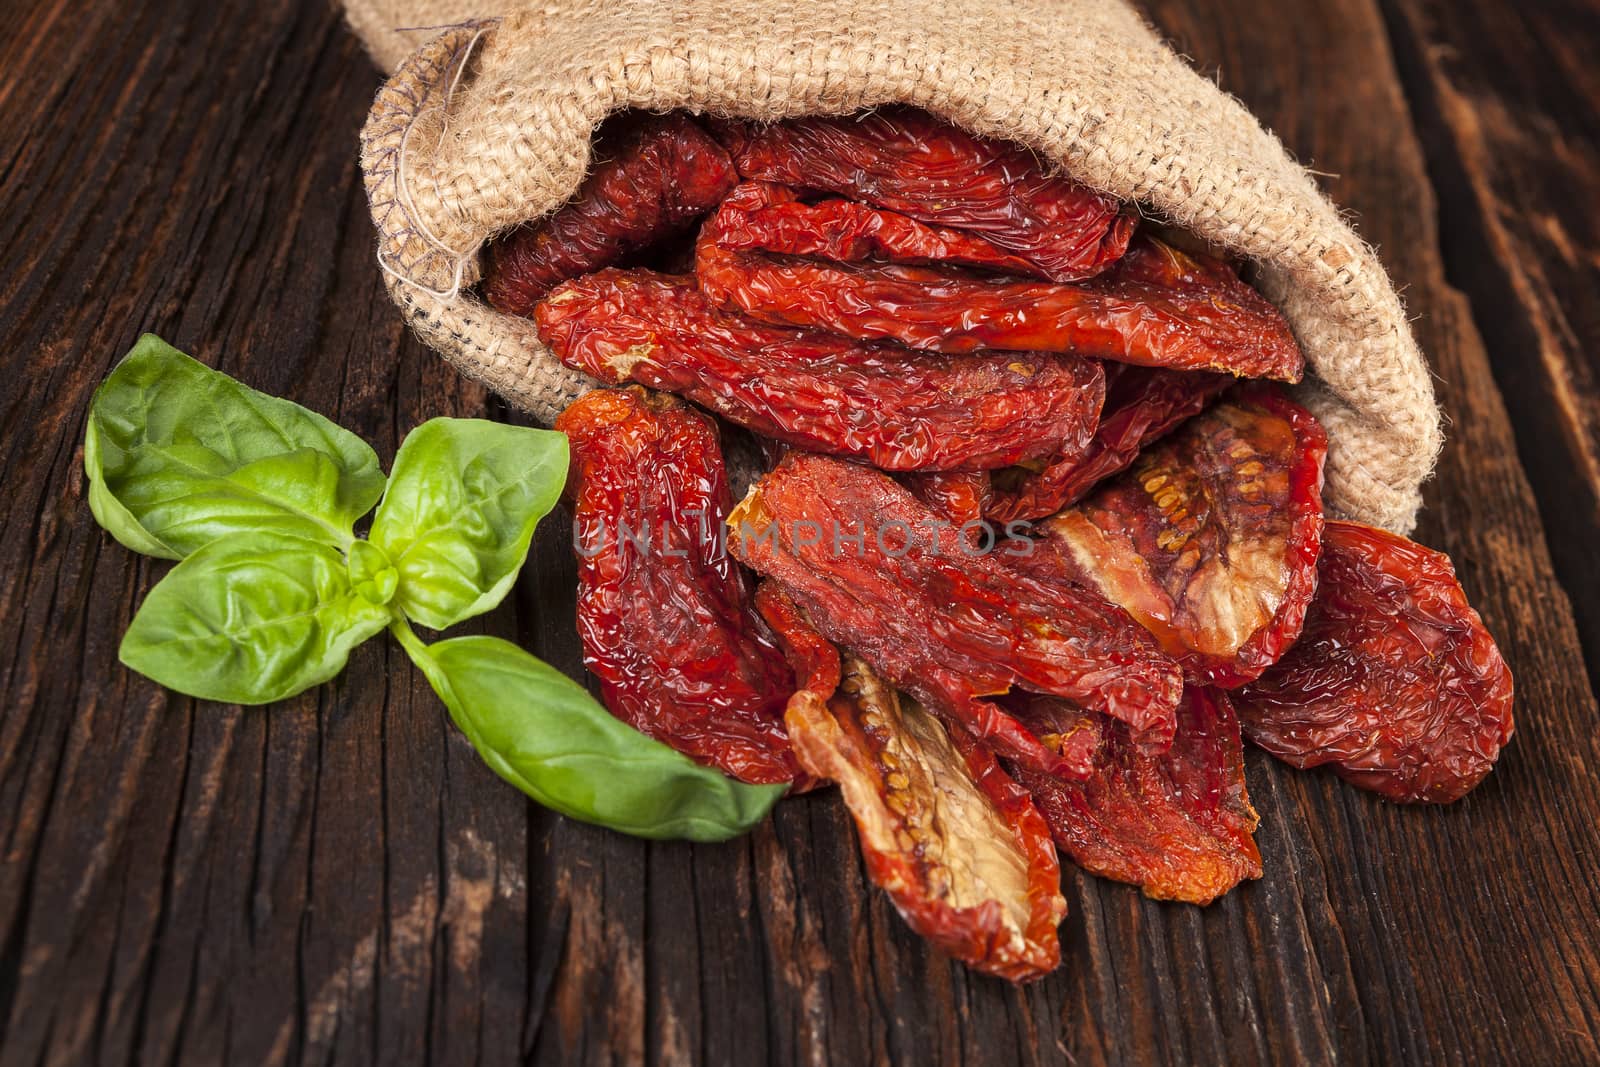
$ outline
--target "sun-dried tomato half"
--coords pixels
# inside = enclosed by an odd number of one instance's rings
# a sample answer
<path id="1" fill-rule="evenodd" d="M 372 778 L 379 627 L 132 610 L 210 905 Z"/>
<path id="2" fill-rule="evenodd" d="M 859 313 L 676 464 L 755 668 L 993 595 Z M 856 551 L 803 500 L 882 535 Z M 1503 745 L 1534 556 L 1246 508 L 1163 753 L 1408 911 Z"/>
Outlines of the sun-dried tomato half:
<path id="1" fill-rule="evenodd" d="M 1002 752 L 1044 769 L 1079 774 L 1084 753 L 1051 751 L 993 702 L 977 699 L 1019 687 L 1060 695 L 1129 722 L 1146 744 L 1168 743 L 1182 686 L 1178 669 L 1127 614 L 1090 591 L 1026 575 L 1003 561 L 1011 545 L 980 553 L 955 527 L 881 472 L 815 455 L 792 454 L 754 486 L 729 518 L 731 551 L 746 564 L 777 582 L 826 638 L 862 656 L 894 684 L 934 711 L 999 746 Z"/>
<path id="2" fill-rule="evenodd" d="M 1252 742 L 1298 768 L 1331 764 L 1343 778 L 1397 802 L 1445 802 L 1457 800 L 1484 778 L 1513 734 L 1513 680 L 1496 644 L 1465 597 L 1448 557 L 1397 535 L 1355 523 L 1330 520 L 1324 534 L 1317 591 L 1298 642 L 1266 674 L 1234 694 L 1245 733 Z"/>
<path id="3" fill-rule="evenodd" d="M 918 704 L 901 696 L 861 659 L 847 653 L 839 692 L 828 702 L 797 698 L 789 703 L 786 719 L 800 763 L 814 775 L 836 780 L 856 824 L 869 876 L 890 898 L 912 929 L 972 968 L 1017 982 L 1033 980 L 1054 970 L 1061 961 L 1057 928 L 1067 907 L 1059 889 L 1059 867 L 1048 827 L 1025 791 L 1008 776 L 990 752 L 958 730 L 950 731 Z"/>
<path id="4" fill-rule="evenodd" d="M 683 231 L 700 216 L 714 208 L 734 186 L 738 177 L 726 152 L 703 128 L 681 114 L 630 116 L 607 125 L 595 147 L 598 163 L 572 201 L 544 219 L 523 225 L 490 244 L 483 293 L 492 306 L 508 314 L 531 315 L 537 302 L 559 282 L 617 263 L 637 251 Z"/>
<path id="5" fill-rule="evenodd" d="M 688 279 L 642 271 L 607 270 L 562 284 L 539 307 L 535 317 L 540 336 L 565 363 L 608 382 L 634 381 L 683 396 L 748 429 L 805 450 L 852 456 L 889 470 L 1002 467 L 1024 458 L 1081 450 L 1092 437 L 1103 398 L 1105 376 L 1097 363 L 1070 356 L 1014 353 L 953 357 L 913 353 L 895 346 L 859 344 L 817 331 L 798 331 L 759 324 L 712 307 Z"/>
<path id="6" fill-rule="evenodd" d="M 1050 826 L 1056 843 L 1073 862 L 1094 874 L 1137 885 L 1153 898 L 1207 904 L 1246 879 L 1259 878 L 1263 869 L 1253 834 L 1259 819 L 1247 795 L 1239 722 L 1224 693 L 1191 687 L 1179 707 L 1177 731 L 1170 750 L 1156 755 L 1130 742 L 1123 726 L 1101 719 L 1104 735 L 1094 773 L 1085 781 L 1070 781 L 1022 768 L 1016 773 Z M 1037 704 L 1061 704 L 1048 698 L 1036 698 Z M 1090 712 L 1076 712 L 1085 719 L 1099 719 Z"/>
<path id="7" fill-rule="evenodd" d="M 1083 498 L 1093 487 L 1130 466 L 1143 448 L 1200 412 L 1236 380 L 1226 375 L 1107 363 L 1107 396 L 1095 438 L 1080 455 L 1057 458 L 1037 472 L 1020 466 L 994 472 L 984 514 L 999 524 L 1048 517 Z"/>
<path id="8" fill-rule="evenodd" d="M 1048 828 L 1026 795 L 999 767 L 992 754 L 958 730 L 950 732 L 920 706 L 902 698 L 857 657 L 850 655 L 842 667 L 839 651 L 810 625 L 794 602 L 769 580 L 757 589 L 756 606 L 782 642 L 799 681 L 784 716 L 802 768 L 820 781 L 837 779 L 858 827 L 871 879 L 887 891 L 912 928 L 949 953 L 986 972 L 1020 982 L 1050 971 L 1060 962 L 1056 928 L 1066 908 L 1059 891 L 1059 871 Z"/>
<path id="9" fill-rule="evenodd" d="M 1316 584 L 1316 565 L 1323 523 L 1321 492 L 1326 436 L 1312 415 L 1269 384 L 1244 386 L 1141 455 L 1130 470 L 1037 528 L 1045 537 L 1028 565 L 1048 570 L 1052 566 L 1094 588 L 1130 612 L 1182 666 L 1190 683 L 1234 687 L 1260 676 L 1297 638 Z"/>
<path id="10" fill-rule="evenodd" d="M 893 106 L 854 116 L 802 118 L 773 124 L 723 123 L 715 127 L 743 177 L 834 193 L 939 226 L 966 231 L 1032 263 L 1054 280 L 1069 281 L 1099 273 L 1123 254 L 1136 222 L 1113 198 L 1098 194 L 1064 177 L 1046 173 L 1029 151 L 1013 144 L 979 138 L 923 112 Z"/>
<path id="11" fill-rule="evenodd" d="M 568 490 L 574 505 L 574 534 L 579 574 L 578 621 L 586 666 L 600 679 L 605 705 L 620 719 L 697 760 L 749 783 L 793 781 L 798 771 L 782 722 L 783 707 L 794 688 L 784 657 L 753 610 L 748 577 L 727 554 L 723 526 L 731 504 L 716 429 L 710 419 L 673 399 L 636 389 L 591 391 L 566 409 L 555 424 L 570 440 L 572 459 Z"/>
<path id="12" fill-rule="evenodd" d="M 722 211 L 703 227 L 695 255 L 698 284 L 712 301 L 772 324 L 824 329 L 861 341 L 892 341 L 918 350 L 957 353 L 991 350 L 1058 352 L 1139 365 L 1210 371 L 1295 382 L 1303 376 L 1303 356 L 1283 314 L 1221 261 L 1180 252 L 1145 234 L 1134 239 L 1125 258 L 1104 274 L 1076 285 L 983 276 L 956 267 L 825 262 L 729 248 L 720 243 Z"/>
<path id="13" fill-rule="evenodd" d="M 1049 277 L 1042 269 L 970 233 L 920 222 L 903 214 L 844 199 L 826 199 L 811 203 L 803 201 L 797 189 L 768 182 L 744 182 L 727 195 L 717 212 L 716 242 L 725 249 L 814 257 L 843 262 L 878 261 L 909 263 L 941 263 L 1031 277 Z"/>

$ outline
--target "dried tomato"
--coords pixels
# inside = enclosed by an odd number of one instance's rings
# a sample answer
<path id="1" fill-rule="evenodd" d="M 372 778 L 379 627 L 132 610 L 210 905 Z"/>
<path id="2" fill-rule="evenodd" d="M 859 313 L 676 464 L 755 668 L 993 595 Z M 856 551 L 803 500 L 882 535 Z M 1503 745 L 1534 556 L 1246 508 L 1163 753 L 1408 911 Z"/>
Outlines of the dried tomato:
<path id="1" fill-rule="evenodd" d="M 900 695 L 860 658 L 846 654 L 840 691 L 829 701 L 795 698 L 785 716 L 800 761 L 814 776 L 836 779 L 856 824 L 870 879 L 887 893 L 910 927 L 937 947 L 982 972 L 1021 982 L 1039 978 L 1059 966 L 1060 950 L 1056 929 L 1067 908 L 1059 888 L 1059 867 L 1048 827 L 1026 792 L 1008 776 L 991 753 L 959 730 L 948 731 L 932 714 Z"/>
<path id="2" fill-rule="evenodd" d="M 586 665 L 600 679 L 605 705 L 620 719 L 697 760 L 749 783 L 789 782 L 799 773 L 782 722 L 783 707 L 794 687 L 784 657 L 753 610 L 748 577 L 727 554 L 724 526 L 730 499 L 715 426 L 710 419 L 671 398 L 632 389 L 591 391 L 564 411 L 555 424 L 571 441 L 572 463 L 568 489 L 574 505 L 574 536 L 579 568 L 578 621 Z"/>
<path id="3" fill-rule="evenodd" d="M 899 476 L 899 481 L 919 500 L 963 532 L 977 537 L 980 545 L 985 538 L 992 540 L 995 534 L 983 526 L 984 514 L 990 498 L 990 479 L 987 471 L 952 471 L 942 472 L 908 473 Z"/>
<path id="4" fill-rule="evenodd" d="M 894 106 L 855 116 L 805 118 L 768 125 L 728 123 L 716 127 L 743 177 L 839 194 L 929 223 L 972 233 L 1033 264 L 1054 280 L 1069 281 L 1097 274 L 1123 254 L 1136 222 L 1113 198 L 1098 194 L 1064 177 L 1047 174 L 1032 154 L 1017 145 L 980 138 L 922 112 Z"/>
<path id="5" fill-rule="evenodd" d="M 772 581 L 763 581 L 756 590 L 755 600 L 756 609 L 777 637 L 785 652 L 796 679 L 795 691 L 786 703 L 786 719 L 798 702 L 810 709 L 824 708 L 839 686 L 841 679 L 841 660 L 837 648 L 812 627 L 792 600 Z"/>
<path id="6" fill-rule="evenodd" d="M 1246 737 L 1277 757 L 1303 769 L 1330 763 L 1343 778 L 1397 802 L 1445 802 L 1458 799 L 1482 780 L 1513 733 L 1513 679 L 1494 641 L 1466 599 L 1448 558 L 1397 535 L 1355 523 L 1330 520 L 1325 531 L 1317 590 L 1299 640 L 1275 666 L 1235 695 Z"/>
<path id="7" fill-rule="evenodd" d="M 1126 469 L 1144 448 L 1201 411 L 1236 380 L 1226 375 L 1107 363 L 1107 397 L 1094 439 L 1082 454 L 1057 458 L 1037 472 L 1019 466 L 994 473 L 985 515 L 998 523 L 1033 520 L 1052 515 L 1076 502 L 1099 483 Z"/>
<path id="8" fill-rule="evenodd" d="M 682 231 L 698 217 L 714 208 L 734 186 L 738 177 L 727 154 L 705 130 L 683 115 L 630 116 L 620 131 L 613 129 L 597 143 L 596 154 L 610 156 L 593 170 L 572 201 L 543 220 L 520 227 L 489 245 L 484 294 L 491 305 L 508 314 L 531 315 L 537 302 L 559 282 L 616 263 L 636 251 Z"/>
<path id="9" fill-rule="evenodd" d="M 1298 636 L 1316 584 L 1316 565 L 1323 523 L 1321 492 L 1327 438 L 1313 416 L 1269 384 L 1243 387 L 1144 452 L 1130 470 L 1040 526 L 1044 539 L 1031 565 L 1046 567 L 1055 563 L 1130 612 L 1181 665 L 1191 683 L 1233 687 L 1258 677 Z"/>
<path id="10" fill-rule="evenodd" d="M 904 215 L 848 200 L 829 199 L 807 204 L 794 188 L 766 182 L 745 182 L 733 190 L 720 204 L 717 221 L 717 244 L 732 250 L 758 250 L 787 255 L 812 256 L 843 262 L 870 260 L 918 263 L 943 263 L 1026 276 L 1048 277 L 1044 272 L 1025 259 L 1008 253 L 980 237 L 958 230 L 928 225 Z"/>
<path id="11" fill-rule="evenodd" d="M 940 715 L 963 724 L 976 736 L 990 739 L 1005 753 L 1043 769 L 1079 773 L 1082 751 L 1051 751 L 999 707 L 978 697 L 1004 693 L 1013 685 L 1062 696 L 1128 721 L 1147 744 L 1169 742 L 1182 683 L 1178 669 L 1127 614 L 1090 591 L 1030 577 L 1003 561 L 1011 545 L 982 554 L 945 520 L 879 471 L 815 455 L 793 454 L 758 482 L 730 516 L 731 550 L 745 564 L 775 580 L 823 635 L 863 657 L 894 684 Z"/>
<path id="12" fill-rule="evenodd" d="M 808 450 L 859 457 L 887 470 L 1000 467 L 1028 457 L 1081 450 L 1092 437 L 1103 398 L 1104 375 L 1097 363 L 1068 356 L 1014 353 L 953 357 L 913 353 L 895 346 L 859 344 L 816 331 L 794 331 L 755 323 L 712 307 L 687 279 L 639 271 L 606 270 L 563 284 L 541 303 L 535 316 L 540 336 L 566 363 L 609 382 L 634 381 L 683 396 L 756 433 Z"/>
<path id="13" fill-rule="evenodd" d="M 1180 252 L 1146 235 L 1135 239 L 1124 259 L 1101 276 L 1075 284 L 996 278 L 949 266 L 835 263 L 732 249 L 721 244 L 722 211 L 704 226 L 697 246 L 696 272 L 701 288 L 712 301 L 772 324 L 824 329 L 862 341 L 893 341 L 919 350 L 958 353 L 991 350 L 1058 352 L 1134 364 L 1300 381 L 1304 358 L 1282 313 L 1220 261 Z"/>
<path id="14" fill-rule="evenodd" d="M 1123 726 L 1102 720 L 1104 736 L 1093 774 L 1085 781 L 1072 781 L 1022 768 L 1016 773 L 1051 827 L 1056 843 L 1072 861 L 1094 874 L 1138 885 L 1152 898 L 1207 904 L 1245 879 L 1259 878 L 1263 869 L 1253 834 L 1259 819 L 1247 795 L 1239 722 L 1225 694 L 1191 687 L 1179 707 L 1177 731 L 1170 750 L 1156 755 L 1131 742 Z M 1037 697 L 1037 703 L 1057 705 L 1061 702 Z M 1098 719 L 1090 712 L 1076 712 L 1083 719 Z"/>
<path id="15" fill-rule="evenodd" d="M 1098 713 L 1088 712 L 1060 698 L 1017 690 L 994 698 L 995 702 L 1011 714 L 1052 751 L 1072 754 L 1074 766 L 1080 769 L 1066 778 L 1076 780 L 1090 775 L 1103 741 L 1105 724 L 1113 721 Z"/>
<path id="16" fill-rule="evenodd" d="M 958 730 L 949 731 L 921 707 L 901 697 L 856 656 L 848 656 L 842 672 L 840 652 L 811 626 L 794 602 L 768 580 L 757 590 L 756 606 L 783 643 L 799 681 L 784 718 L 802 767 L 818 780 L 836 779 L 857 824 L 870 878 L 887 892 L 910 926 L 942 950 L 987 973 L 1021 982 L 1048 972 L 1060 963 L 1056 928 L 1066 908 L 1059 891 L 1059 870 L 1048 827 L 1025 792 L 1006 776 L 992 754 Z"/>

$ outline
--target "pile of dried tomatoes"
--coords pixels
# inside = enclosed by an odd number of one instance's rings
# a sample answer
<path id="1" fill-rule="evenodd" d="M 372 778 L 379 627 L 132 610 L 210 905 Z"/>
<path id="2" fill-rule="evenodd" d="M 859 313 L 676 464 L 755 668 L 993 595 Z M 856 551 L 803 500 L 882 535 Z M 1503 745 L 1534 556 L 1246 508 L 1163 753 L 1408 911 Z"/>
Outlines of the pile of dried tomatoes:
<path id="1" fill-rule="evenodd" d="M 569 206 L 494 243 L 483 291 L 498 310 L 532 317 L 542 340 L 567 364 L 620 387 L 582 396 L 557 423 L 571 438 L 581 640 L 610 710 L 639 729 L 747 783 L 838 784 L 857 824 L 869 872 L 916 930 L 977 969 L 1022 981 L 1059 964 L 1059 849 L 1087 871 L 1139 885 L 1152 897 L 1204 903 L 1262 872 L 1243 769 L 1242 738 L 1299 767 L 1322 765 L 1395 801 L 1451 802 L 1481 781 L 1512 734 L 1512 678 L 1444 556 L 1386 532 L 1322 515 L 1323 428 L 1278 385 L 1301 379 L 1304 360 L 1284 316 L 1221 259 L 1159 240 L 1127 206 L 1050 173 L 1022 148 L 977 138 L 915 110 L 761 124 L 627 115 L 602 130 L 597 167 Z M 768 467 L 737 507 L 731 500 L 719 419 L 757 437 Z"/>

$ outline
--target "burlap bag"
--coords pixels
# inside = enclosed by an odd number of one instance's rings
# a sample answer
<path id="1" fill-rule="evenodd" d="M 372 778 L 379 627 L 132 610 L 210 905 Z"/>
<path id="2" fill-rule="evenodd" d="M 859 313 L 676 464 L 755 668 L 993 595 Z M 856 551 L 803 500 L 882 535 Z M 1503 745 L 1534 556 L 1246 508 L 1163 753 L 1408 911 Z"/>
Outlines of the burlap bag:
<path id="1" fill-rule="evenodd" d="M 546 422 L 593 382 L 555 361 L 526 321 L 497 314 L 470 293 L 484 241 L 513 225 L 556 209 L 573 194 L 589 166 L 591 130 L 609 113 L 622 108 L 685 109 L 759 118 L 847 112 L 894 101 L 920 105 L 975 132 L 1021 142 L 1081 181 L 1259 263 L 1261 286 L 1288 316 L 1313 371 L 1299 393 L 1330 431 L 1326 500 L 1332 512 L 1408 533 L 1442 438 L 1429 373 L 1385 270 L 1307 175 L 1238 102 L 1188 68 L 1122 0 L 676 0 L 547 0 L 346 0 L 349 21 L 391 77 L 379 93 L 362 135 L 362 166 L 390 291 L 417 332 L 459 368 Z"/>

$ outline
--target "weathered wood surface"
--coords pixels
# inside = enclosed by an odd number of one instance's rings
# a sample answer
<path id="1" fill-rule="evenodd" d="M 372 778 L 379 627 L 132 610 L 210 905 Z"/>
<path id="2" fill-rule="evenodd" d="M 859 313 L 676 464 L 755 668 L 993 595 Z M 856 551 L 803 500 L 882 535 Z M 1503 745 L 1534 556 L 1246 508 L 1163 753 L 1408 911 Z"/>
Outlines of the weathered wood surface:
<path id="1" fill-rule="evenodd" d="M 1449 810 L 1396 809 L 1320 775 L 1250 760 L 1267 876 L 1206 910 L 1146 902 L 1133 889 L 1070 873 L 1063 971 L 1022 991 L 971 975 L 926 951 L 865 882 L 847 820 L 830 794 L 791 802 L 749 839 L 718 847 L 638 842 L 550 816 L 502 785 L 475 759 L 413 668 L 380 641 L 361 649 L 340 682 L 266 712 L 202 705 L 168 695 L 116 666 L 115 647 L 134 605 L 165 568 L 124 551 L 94 527 L 82 497 L 79 444 L 90 391 L 141 330 L 153 330 L 256 386 L 311 405 L 368 437 L 388 459 L 403 431 L 430 415 L 508 414 L 404 334 L 381 291 L 354 163 L 354 139 L 378 77 L 324 4 L 12 0 L 0 46 L 0 362 L 9 385 L 0 426 L 0 1062 L 765 1063 L 1600 1062 L 1600 734 L 1589 672 L 1600 657 L 1600 426 L 1596 115 L 1600 10 L 1593 2 L 1158 0 L 1148 11 L 1188 56 L 1251 106 L 1352 211 L 1404 287 L 1453 424 L 1420 538 L 1449 552 L 1517 674 L 1519 735 L 1486 785 Z M 547 524 L 513 602 L 482 624 L 576 673 L 572 567 L 559 520 Z"/>

